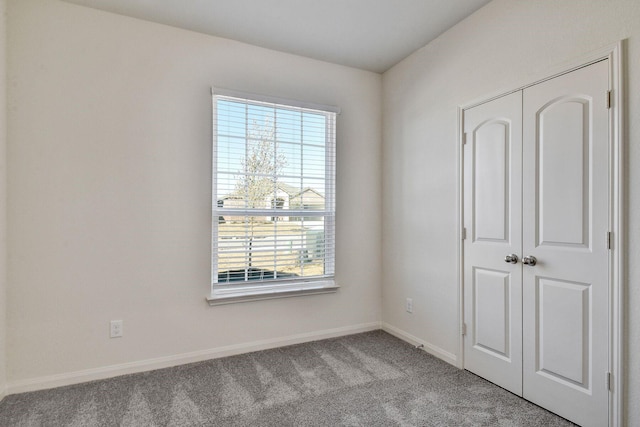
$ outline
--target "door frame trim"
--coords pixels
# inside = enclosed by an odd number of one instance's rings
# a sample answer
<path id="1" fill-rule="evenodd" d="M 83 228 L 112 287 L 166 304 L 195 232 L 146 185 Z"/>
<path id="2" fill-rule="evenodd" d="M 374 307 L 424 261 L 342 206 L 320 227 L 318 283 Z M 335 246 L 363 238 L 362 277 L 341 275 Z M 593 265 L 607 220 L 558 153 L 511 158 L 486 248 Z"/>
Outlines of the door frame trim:
<path id="1" fill-rule="evenodd" d="M 458 284 L 458 328 L 459 332 L 457 367 L 464 370 L 464 338 L 462 334 L 464 322 L 464 242 L 463 238 L 464 216 L 464 181 L 463 116 L 464 110 L 543 82 L 603 60 L 609 59 L 609 84 L 612 91 L 611 107 L 609 111 L 609 151 L 610 155 L 609 180 L 609 227 L 613 237 L 609 257 L 610 275 L 609 298 L 609 368 L 612 378 L 609 396 L 609 426 L 614 427 L 622 426 L 624 419 L 624 356 L 626 352 L 624 335 L 626 266 L 626 210 L 627 190 L 625 186 L 627 149 L 625 126 L 625 79 L 624 54 L 626 47 L 626 40 L 622 40 L 561 64 L 543 74 L 535 75 L 529 78 L 517 87 L 501 90 L 459 106 L 457 113 L 457 138 L 456 143 L 458 187 L 457 194 L 458 228 L 457 232 Z"/>

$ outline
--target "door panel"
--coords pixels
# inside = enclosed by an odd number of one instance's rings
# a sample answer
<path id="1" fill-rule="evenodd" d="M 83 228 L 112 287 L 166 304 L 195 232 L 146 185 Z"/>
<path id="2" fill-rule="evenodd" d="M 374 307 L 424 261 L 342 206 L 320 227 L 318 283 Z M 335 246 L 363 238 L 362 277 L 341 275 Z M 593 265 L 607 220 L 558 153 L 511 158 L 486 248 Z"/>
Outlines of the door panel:
<path id="1" fill-rule="evenodd" d="M 537 339 L 536 370 L 565 385 L 574 385 L 587 389 L 589 376 L 588 371 L 589 360 L 588 351 L 590 347 L 590 326 L 589 307 L 592 303 L 591 294 L 591 284 L 575 283 L 549 278 L 539 278 L 536 284 L 536 323 Z M 562 353 L 556 350 L 562 348 Z"/>
<path id="2" fill-rule="evenodd" d="M 507 242 L 509 229 L 509 195 L 507 191 L 509 180 L 509 136 L 510 126 L 508 122 L 502 121 L 488 121 L 478 126 L 473 133 L 474 153 L 473 164 L 475 169 L 473 214 L 474 226 L 472 227 L 474 240 L 479 240 L 501 242 Z"/>
<path id="3" fill-rule="evenodd" d="M 584 97 L 568 97 L 554 100 L 542 108 L 538 113 L 537 128 L 539 135 L 536 149 L 538 162 L 536 171 L 539 202 L 537 206 L 538 230 L 538 245 L 588 246 L 589 232 L 589 171 L 591 146 L 590 128 L 583 127 L 589 120 L 590 101 Z"/>
<path id="4" fill-rule="evenodd" d="M 517 264 L 504 263 L 505 255 L 521 253 L 521 134 L 522 94 L 518 92 L 464 111 L 464 130 L 467 142 L 464 149 L 465 200 L 464 219 L 469 237 L 464 246 L 465 266 L 464 270 L 465 290 L 465 316 L 468 332 L 465 338 L 465 368 L 521 396 L 522 388 L 521 267 Z"/>
<path id="5" fill-rule="evenodd" d="M 602 426 L 608 423 L 608 392 L 605 379 L 608 368 L 608 250 L 606 243 L 608 228 L 608 111 L 605 101 L 608 88 L 608 63 L 604 61 L 525 89 L 523 97 L 523 256 L 532 255 L 537 259 L 537 265 L 523 265 L 523 394 L 525 398 L 584 426 Z"/>
<path id="6" fill-rule="evenodd" d="M 509 344 L 511 324 L 509 318 L 511 309 L 510 292 L 510 282 L 511 274 L 506 271 L 495 271 L 479 268 L 474 268 L 473 289 L 473 328 L 472 335 L 474 348 L 485 351 L 495 356 L 509 361 L 511 351 Z"/>

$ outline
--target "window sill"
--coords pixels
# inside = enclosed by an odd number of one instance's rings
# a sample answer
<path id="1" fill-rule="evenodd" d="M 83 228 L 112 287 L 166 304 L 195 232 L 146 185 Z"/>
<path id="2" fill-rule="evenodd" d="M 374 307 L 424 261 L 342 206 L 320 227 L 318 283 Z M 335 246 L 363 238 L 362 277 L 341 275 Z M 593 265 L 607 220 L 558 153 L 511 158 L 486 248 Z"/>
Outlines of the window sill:
<path id="1" fill-rule="evenodd" d="M 211 295 L 206 298 L 209 305 L 213 306 L 254 301 L 280 298 L 284 298 L 318 294 L 335 293 L 339 288 L 332 279 L 323 281 L 307 282 L 301 282 L 284 285 L 269 286 L 239 289 L 226 289 L 213 291 Z"/>

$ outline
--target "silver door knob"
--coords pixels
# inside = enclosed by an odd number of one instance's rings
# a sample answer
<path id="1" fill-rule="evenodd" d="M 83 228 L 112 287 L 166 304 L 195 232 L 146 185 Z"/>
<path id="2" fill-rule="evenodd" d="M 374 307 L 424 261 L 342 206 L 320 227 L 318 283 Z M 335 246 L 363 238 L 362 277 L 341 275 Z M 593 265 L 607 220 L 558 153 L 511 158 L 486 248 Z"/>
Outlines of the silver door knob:
<path id="1" fill-rule="evenodd" d="M 505 255 L 504 261 L 507 263 L 516 264 L 518 261 L 518 256 L 515 254 L 510 254 L 506 256 Z"/>
<path id="2" fill-rule="evenodd" d="M 537 262 L 537 259 L 533 256 L 524 256 L 522 260 L 523 264 L 531 266 L 535 266 Z"/>

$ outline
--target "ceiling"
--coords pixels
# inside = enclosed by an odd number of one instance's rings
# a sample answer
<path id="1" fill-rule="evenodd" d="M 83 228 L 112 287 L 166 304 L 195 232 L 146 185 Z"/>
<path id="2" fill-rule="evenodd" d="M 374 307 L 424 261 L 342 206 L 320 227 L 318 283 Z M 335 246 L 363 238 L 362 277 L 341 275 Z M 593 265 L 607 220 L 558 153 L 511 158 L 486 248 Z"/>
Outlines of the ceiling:
<path id="1" fill-rule="evenodd" d="M 491 0 L 65 0 L 73 3 L 132 17 L 235 40 L 271 49 L 380 73 L 384 72 L 419 48 L 425 45 Z"/>

